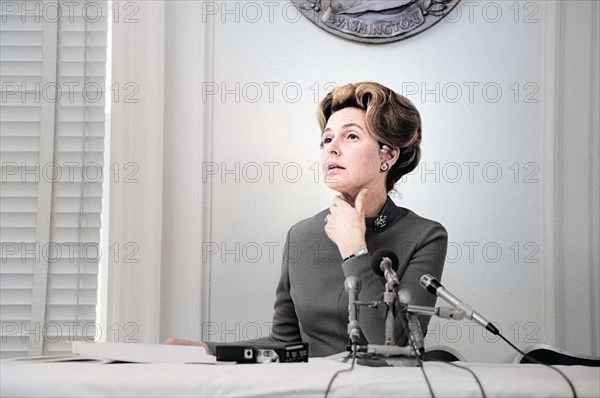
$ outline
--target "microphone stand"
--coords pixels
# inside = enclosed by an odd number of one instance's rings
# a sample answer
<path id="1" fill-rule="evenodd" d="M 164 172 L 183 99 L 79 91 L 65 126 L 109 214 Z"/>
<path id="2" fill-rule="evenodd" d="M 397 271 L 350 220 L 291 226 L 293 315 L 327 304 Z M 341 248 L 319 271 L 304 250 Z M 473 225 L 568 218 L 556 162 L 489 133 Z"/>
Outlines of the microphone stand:
<path id="1" fill-rule="evenodd" d="M 399 287 L 397 283 L 386 282 L 383 302 L 386 306 L 385 335 L 384 345 L 369 344 L 365 346 L 352 345 L 348 348 L 352 351 L 355 350 L 359 353 L 366 354 L 367 357 L 362 357 L 358 358 L 359 362 L 365 365 L 378 366 L 408 366 L 413 367 L 418 365 L 415 354 L 410 346 L 397 346 L 395 340 L 395 318 L 399 308 L 397 301 L 397 292 Z M 373 301 L 369 302 L 355 301 L 354 305 L 361 305 L 376 308 L 382 301 Z M 399 313 L 398 316 L 403 316 Z"/>
<path id="2" fill-rule="evenodd" d="M 369 366 L 390 366 L 413 367 L 419 366 L 416 358 L 416 354 L 410 343 L 406 346 L 397 346 L 394 342 L 394 322 L 395 318 L 394 311 L 396 304 L 397 295 L 394 294 L 394 287 L 387 283 L 383 301 L 355 301 L 355 306 L 366 306 L 370 308 L 376 308 L 380 303 L 385 303 L 387 307 L 385 331 L 385 340 L 384 345 L 379 345 L 371 344 L 360 346 L 353 344 L 347 347 L 349 351 L 357 350 L 357 353 L 366 354 L 367 357 L 358 357 L 359 363 Z M 415 305 L 398 306 L 400 311 L 420 315 L 436 316 L 440 318 L 457 320 L 464 319 L 465 315 L 463 311 L 457 308 L 451 307 L 430 307 Z M 410 333 L 407 329 L 406 334 Z"/>
<path id="3" fill-rule="evenodd" d="M 409 313 L 415 319 L 417 314 L 433 316 L 434 315 L 445 318 L 462 319 L 464 312 L 455 308 L 435 308 L 412 305 L 411 301 L 406 301 L 399 298 L 399 281 L 388 278 L 383 296 L 383 301 L 373 301 L 368 302 L 355 300 L 351 300 L 349 307 L 349 318 L 348 331 L 351 342 L 347 349 L 355 354 L 362 353 L 358 363 L 374 366 L 418 366 L 422 348 L 422 337 L 419 350 L 415 342 L 411 328 L 417 327 L 421 336 L 419 321 L 414 322 L 416 326 L 409 323 Z M 385 338 L 383 346 L 371 344 L 360 346 L 356 343 L 360 335 L 360 326 L 357 318 L 359 306 L 366 306 L 370 308 L 376 308 L 382 302 L 386 305 Z M 396 316 L 401 316 L 409 339 L 409 345 L 401 347 L 396 345 L 395 336 L 395 324 Z"/>
<path id="4" fill-rule="evenodd" d="M 394 336 L 395 322 L 395 314 L 397 295 L 398 285 L 388 281 L 385 286 L 385 290 L 383 300 L 386 305 L 387 309 L 385 325 L 385 337 L 384 346 L 394 346 L 395 344 Z"/>

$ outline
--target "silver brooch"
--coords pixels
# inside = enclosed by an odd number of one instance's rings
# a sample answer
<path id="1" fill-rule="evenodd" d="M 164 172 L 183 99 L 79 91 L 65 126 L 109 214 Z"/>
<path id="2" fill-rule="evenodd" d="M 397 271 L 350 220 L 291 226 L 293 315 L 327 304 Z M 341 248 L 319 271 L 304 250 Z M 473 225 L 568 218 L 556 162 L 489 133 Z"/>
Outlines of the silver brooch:
<path id="1" fill-rule="evenodd" d="M 383 215 L 379 215 L 374 221 L 374 225 L 376 230 L 379 229 L 383 229 L 387 224 L 387 216 Z"/>

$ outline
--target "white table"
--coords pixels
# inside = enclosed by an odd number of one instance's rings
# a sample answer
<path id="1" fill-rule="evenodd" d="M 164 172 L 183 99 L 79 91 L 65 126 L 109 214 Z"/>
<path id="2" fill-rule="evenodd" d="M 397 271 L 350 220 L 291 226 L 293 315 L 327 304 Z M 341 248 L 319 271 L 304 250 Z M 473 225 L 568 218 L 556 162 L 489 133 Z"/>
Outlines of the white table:
<path id="1" fill-rule="evenodd" d="M 307 363 L 234 365 L 154 364 L 50 363 L 40 363 L 4 361 L 0 365 L 0 397 L 76 397 L 121 396 L 126 397 L 163 396 L 294 396 L 323 397 L 329 381 L 336 371 L 349 367 L 349 365 L 325 359 L 312 359 Z M 488 397 L 571 397 L 572 393 L 566 381 L 555 371 L 541 365 L 493 364 L 459 363 L 474 371 L 480 380 Z M 334 382 L 330 396 L 362 396 L 429 397 L 430 393 L 419 368 L 401 367 L 367 367 L 357 365 L 352 372 L 341 373 Z M 479 387 L 470 372 L 443 363 L 426 362 L 424 368 L 436 397 L 482 397 Z M 574 384 L 579 397 L 600 397 L 600 367 L 558 366 Z"/>

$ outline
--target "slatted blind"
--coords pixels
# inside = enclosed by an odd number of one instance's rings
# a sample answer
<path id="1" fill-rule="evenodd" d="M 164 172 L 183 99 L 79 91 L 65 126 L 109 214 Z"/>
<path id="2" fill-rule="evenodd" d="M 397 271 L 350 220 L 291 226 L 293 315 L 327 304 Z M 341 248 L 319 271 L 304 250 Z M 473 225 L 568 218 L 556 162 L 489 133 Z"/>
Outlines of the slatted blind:
<path id="1" fill-rule="evenodd" d="M 53 354 L 71 351 L 68 341 L 94 338 L 100 331 L 96 323 L 97 279 L 101 252 L 99 248 L 105 118 L 105 110 L 108 9 L 106 1 L 77 0 L 73 1 L 0 1 L 1 23 L 0 47 L 1 77 L 0 150 L 2 170 L 0 201 L 1 229 L 0 288 L 1 358 L 30 355 Z"/>

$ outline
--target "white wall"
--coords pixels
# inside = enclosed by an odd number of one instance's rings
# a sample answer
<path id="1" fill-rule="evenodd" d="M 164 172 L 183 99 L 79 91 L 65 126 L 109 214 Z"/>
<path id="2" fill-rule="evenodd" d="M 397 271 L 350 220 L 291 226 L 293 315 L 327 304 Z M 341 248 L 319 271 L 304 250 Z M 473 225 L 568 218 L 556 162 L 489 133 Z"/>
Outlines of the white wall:
<path id="1" fill-rule="evenodd" d="M 419 169 L 398 186 L 397 203 L 444 224 L 450 233 L 450 243 L 443 283 L 499 326 L 510 340 L 523 347 L 534 341 L 559 345 L 574 352 L 599 355 L 598 298 L 598 136 L 598 97 L 598 39 L 593 27 L 598 19 L 598 4 L 572 1 L 568 8 L 557 2 L 463 2 L 451 16 L 454 22 L 442 22 L 424 33 L 404 41 L 383 45 L 361 45 L 332 36 L 297 15 L 288 2 L 253 2 L 253 9 L 231 1 L 225 14 L 223 2 L 170 2 L 165 5 L 165 79 L 162 220 L 146 227 L 162 229 L 161 276 L 160 340 L 170 336 L 232 341 L 268 332 L 285 233 L 292 224 L 328 206 L 332 194 L 315 177 L 319 134 L 313 110 L 331 84 L 372 79 L 390 86 L 413 100 L 421 112 L 424 125 L 423 162 Z M 515 357 L 507 347 L 468 322 L 433 322 L 429 327 L 428 344 L 453 345 L 471 361 L 502 361 Z M 578 258 L 577 272 L 570 272 L 573 255 Z M 579 183 L 572 187 L 565 184 L 574 177 Z M 147 58 L 140 67 L 154 68 Z"/>
<path id="2" fill-rule="evenodd" d="M 163 165 L 164 85 L 164 2 L 146 2 L 133 9 L 134 3 L 114 2 L 113 7 L 121 12 L 114 15 L 112 38 L 113 55 L 112 59 L 113 97 L 111 123 L 110 174 L 103 180 L 110 183 L 110 203 L 107 244 L 103 249 L 104 258 L 108 257 L 107 292 L 107 308 L 100 311 L 106 318 L 101 337 L 110 341 L 145 342 L 155 341 L 159 338 L 161 274 L 162 228 Z"/>

